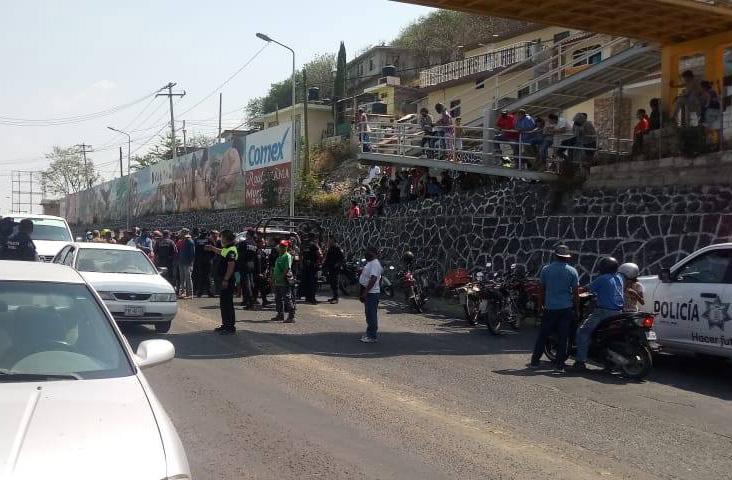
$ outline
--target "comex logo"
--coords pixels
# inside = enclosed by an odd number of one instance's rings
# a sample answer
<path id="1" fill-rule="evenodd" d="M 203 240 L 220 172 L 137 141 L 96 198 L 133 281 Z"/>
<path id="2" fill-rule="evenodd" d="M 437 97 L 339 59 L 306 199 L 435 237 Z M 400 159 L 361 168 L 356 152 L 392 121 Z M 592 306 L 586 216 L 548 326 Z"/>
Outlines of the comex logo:
<path id="1" fill-rule="evenodd" d="M 280 141 L 258 147 L 255 145 L 250 146 L 247 153 L 247 160 L 250 167 L 259 166 L 263 166 L 283 160 L 284 156 L 284 150 L 285 142 L 290 131 L 290 127 L 288 127 Z"/>

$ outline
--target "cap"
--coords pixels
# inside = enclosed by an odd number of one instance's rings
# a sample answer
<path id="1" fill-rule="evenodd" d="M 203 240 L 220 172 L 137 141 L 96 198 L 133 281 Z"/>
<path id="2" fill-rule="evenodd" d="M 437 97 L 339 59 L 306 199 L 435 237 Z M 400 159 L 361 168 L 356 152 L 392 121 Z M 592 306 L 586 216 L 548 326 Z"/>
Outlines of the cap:
<path id="1" fill-rule="evenodd" d="M 282 240 L 279 242 L 279 246 L 288 247 L 289 247 L 290 243 L 290 242 L 286 240 Z"/>
<path id="2" fill-rule="evenodd" d="M 158 237 L 162 236 L 162 234 L 159 230 L 155 230 L 154 232 L 153 230 L 153 235 Z"/>
<path id="3" fill-rule="evenodd" d="M 502 114 L 506 114 L 508 113 L 508 109 L 504 108 L 502 110 L 501 108 L 501 112 Z"/>
<path id="4" fill-rule="evenodd" d="M 214 229 L 209 232 L 210 234 L 214 234 L 218 235 L 220 232 L 217 230 Z"/>
<path id="5" fill-rule="evenodd" d="M 569 247 L 563 244 L 558 244 L 560 245 L 556 245 L 554 251 L 554 255 L 561 258 L 571 258 L 571 254 L 569 252 Z"/>
<path id="6" fill-rule="evenodd" d="M 187 234 L 189 233 L 189 229 L 187 228 L 182 228 L 180 231 L 181 234 Z"/>

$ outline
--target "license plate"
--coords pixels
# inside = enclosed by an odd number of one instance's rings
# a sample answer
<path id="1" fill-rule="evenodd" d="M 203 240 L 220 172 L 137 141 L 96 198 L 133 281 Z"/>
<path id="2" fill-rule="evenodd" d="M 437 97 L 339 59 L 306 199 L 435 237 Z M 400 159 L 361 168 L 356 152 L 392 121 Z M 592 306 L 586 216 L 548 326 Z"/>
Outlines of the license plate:
<path id="1" fill-rule="evenodd" d="M 646 336 L 647 340 L 652 341 L 658 340 L 657 339 L 657 335 L 655 331 L 648 331 L 647 333 L 646 331 Z"/>
<path id="2" fill-rule="evenodd" d="M 125 306 L 125 311 L 124 309 L 125 316 L 140 316 L 144 315 L 144 307 L 142 306 L 131 306 L 127 305 L 129 306 Z"/>

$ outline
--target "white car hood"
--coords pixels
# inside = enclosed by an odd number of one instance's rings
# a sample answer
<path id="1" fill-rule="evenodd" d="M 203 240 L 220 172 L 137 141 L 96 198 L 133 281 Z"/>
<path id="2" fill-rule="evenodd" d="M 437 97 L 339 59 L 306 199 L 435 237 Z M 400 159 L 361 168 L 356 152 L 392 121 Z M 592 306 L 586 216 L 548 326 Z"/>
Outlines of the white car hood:
<path id="1" fill-rule="evenodd" d="M 54 256 L 66 245 L 71 242 L 59 241 L 37 240 L 33 240 L 33 242 L 36 247 L 36 251 L 38 255 L 45 256 Z"/>
<path id="2" fill-rule="evenodd" d="M 139 380 L 134 376 L 110 379 L 19 383 L 0 383 L 0 478 L 16 480 L 55 479 L 144 479 L 159 480 L 166 476 L 165 454 L 155 418 Z"/>
<path id="3" fill-rule="evenodd" d="M 132 274 L 110 273 L 87 272 L 79 272 L 90 285 L 97 291 L 109 291 L 143 293 L 175 293 L 173 288 L 161 275 Z"/>

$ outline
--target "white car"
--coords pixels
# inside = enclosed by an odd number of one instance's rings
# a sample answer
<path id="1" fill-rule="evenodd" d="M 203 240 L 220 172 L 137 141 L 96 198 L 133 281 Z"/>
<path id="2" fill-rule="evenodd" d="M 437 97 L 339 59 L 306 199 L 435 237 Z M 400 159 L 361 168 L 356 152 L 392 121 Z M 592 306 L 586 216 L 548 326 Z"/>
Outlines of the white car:
<path id="1" fill-rule="evenodd" d="M 18 480 L 57 479 L 89 480 L 110 479 L 184 480 L 190 478 L 190 471 L 184 450 L 174 427 L 140 370 L 171 360 L 175 355 L 174 347 L 169 341 L 160 339 L 140 342 L 136 355 L 122 335 L 100 298 L 78 272 L 66 266 L 36 262 L 0 261 L 0 478 Z"/>
<path id="2" fill-rule="evenodd" d="M 174 289 L 145 254 L 137 248 L 123 245 L 100 243 L 76 243 L 65 246 L 52 261 L 75 268 L 98 293 L 117 322 L 126 323 L 151 324 L 159 334 L 169 332 L 171 323 L 177 312 L 177 298 Z"/>
<path id="3" fill-rule="evenodd" d="M 64 218 L 50 215 L 32 214 L 34 215 L 15 215 L 9 216 L 17 223 L 24 219 L 28 219 L 32 220 L 34 227 L 31 237 L 36 247 L 37 254 L 42 261 L 51 262 L 63 246 L 73 241 L 73 236 L 68 224 Z M 17 226 L 15 230 L 17 233 Z"/>
<path id="4" fill-rule="evenodd" d="M 695 353 L 732 358 L 732 264 L 732 243 L 724 243 L 705 247 L 691 254 L 657 276 L 642 277 L 638 278 L 645 291 L 645 310 L 650 313 L 654 313 L 656 318 L 654 329 L 658 336 L 658 340 L 664 350 L 683 353 Z"/>

